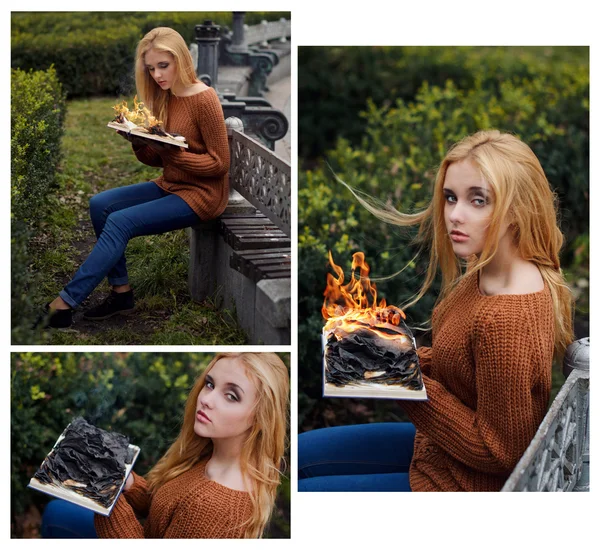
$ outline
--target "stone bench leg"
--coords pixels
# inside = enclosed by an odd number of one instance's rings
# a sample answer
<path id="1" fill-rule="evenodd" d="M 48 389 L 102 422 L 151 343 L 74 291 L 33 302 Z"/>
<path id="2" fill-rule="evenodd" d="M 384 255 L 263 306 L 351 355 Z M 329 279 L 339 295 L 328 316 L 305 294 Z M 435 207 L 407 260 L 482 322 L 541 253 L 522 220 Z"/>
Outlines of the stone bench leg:
<path id="1" fill-rule="evenodd" d="M 210 297 L 214 297 L 217 288 L 215 262 L 217 254 L 218 225 L 217 221 L 210 221 L 190 228 L 190 259 L 188 271 L 188 284 L 192 299 L 197 302 L 201 302 Z"/>
<path id="2" fill-rule="evenodd" d="M 255 343 L 266 343 L 274 345 L 289 345 L 291 341 L 291 279 L 266 279 L 258 282 L 256 286 L 256 312 L 254 337 Z"/>

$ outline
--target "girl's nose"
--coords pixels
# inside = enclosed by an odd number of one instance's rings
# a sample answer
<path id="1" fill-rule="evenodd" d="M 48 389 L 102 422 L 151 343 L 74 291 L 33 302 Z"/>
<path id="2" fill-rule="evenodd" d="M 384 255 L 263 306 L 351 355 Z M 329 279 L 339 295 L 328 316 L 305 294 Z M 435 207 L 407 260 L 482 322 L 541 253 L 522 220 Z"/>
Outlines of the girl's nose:
<path id="1" fill-rule="evenodd" d="M 464 222 L 464 211 L 462 206 L 460 203 L 456 203 L 453 207 L 450 213 L 449 220 L 453 223 L 459 223 L 459 224 Z"/>

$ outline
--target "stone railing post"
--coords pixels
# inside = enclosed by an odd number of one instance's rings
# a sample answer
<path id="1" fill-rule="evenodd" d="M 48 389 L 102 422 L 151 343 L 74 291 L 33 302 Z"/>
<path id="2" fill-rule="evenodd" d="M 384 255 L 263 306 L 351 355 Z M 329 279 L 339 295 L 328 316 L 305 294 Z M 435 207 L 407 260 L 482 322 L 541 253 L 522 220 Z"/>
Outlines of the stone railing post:
<path id="1" fill-rule="evenodd" d="M 256 208 L 249 203 L 234 187 L 231 181 L 231 171 L 229 172 L 230 184 L 228 205 L 226 211 L 229 213 L 240 213 L 255 212 Z M 233 155 L 231 140 L 232 130 L 235 130 L 241 133 L 244 133 L 244 126 L 243 122 L 240 118 L 231 116 L 227 118 L 225 122 L 230 140 L 230 151 Z"/>
<path id="2" fill-rule="evenodd" d="M 589 376 L 589 338 L 584 338 L 574 342 L 567 350 L 563 363 L 563 373 L 567 379 L 573 371 Z M 589 450 L 589 407 L 585 407 L 585 413 L 580 416 L 582 417 L 577 419 L 577 424 L 582 427 L 582 459 L 580 476 L 573 491 L 589 491 L 589 465 L 590 461 Z M 589 392 L 585 398 L 589 400 Z"/>
<path id="3" fill-rule="evenodd" d="M 245 12 L 239 12 L 233 11 L 233 28 L 232 43 L 229 49 L 233 52 L 245 52 L 248 50 L 245 38 L 245 28 L 248 27 L 244 23 Z"/>
<path id="4" fill-rule="evenodd" d="M 281 32 L 280 30 L 281 35 L 279 39 L 280 44 L 281 43 L 285 43 L 287 42 L 286 33 L 286 19 L 284 18 L 280 18 L 280 24 Z"/>
<path id="5" fill-rule="evenodd" d="M 261 20 L 261 25 L 263 33 L 263 39 L 260 45 L 262 47 L 266 48 L 269 46 L 268 41 L 268 22 L 265 20 Z"/>
<path id="6" fill-rule="evenodd" d="M 195 39 L 198 45 L 198 59 L 197 74 L 199 79 L 209 86 L 216 88 L 218 73 L 218 58 L 220 35 L 220 25 L 214 25 L 212 21 L 208 20 L 201 25 L 196 25 L 195 30 Z"/>

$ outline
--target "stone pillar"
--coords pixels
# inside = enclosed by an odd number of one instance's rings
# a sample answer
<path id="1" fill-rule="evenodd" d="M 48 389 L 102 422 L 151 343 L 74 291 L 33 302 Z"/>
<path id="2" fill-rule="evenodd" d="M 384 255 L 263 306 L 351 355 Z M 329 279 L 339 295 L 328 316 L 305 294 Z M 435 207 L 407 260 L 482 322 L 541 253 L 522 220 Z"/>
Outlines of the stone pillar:
<path id="1" fill-rule="evenodd" d="M 267 38 L 268 28 L 268 22 L 265 20 L 261 20 L 261 25 L 263 33 L 263 40 L 260 45 L 261 47 L 266 48 L 269 46 Z"/>
<path id="2" fill-rule="evenodd" d="M 281 37 L 279 38 L 279 42 L 281 43 L 285 43 L 287 42 L 286 33 L 286 19 L 284 18 L 280 18 L 281 32 Z"/>
<path id="3" fill-rule="evenodd" d="M 216 89 L 217 78 L 218 74 L 218 59 L 220 36 L 220 25 L 214 25 L 212 21 L 208 20 L 201 25 L 195 26 L 195 38 L 198 45 L 198 61 L 197 72 L 198 78 L 208 85 Z"/>
<path id="4" fill-rule="evenodd" d="M 583 338 L 572 343 L 566 351 L 563 363 L 563 373 L 567 378 L 574 371 L 578 371 L 589 376 L 589 338 Z M 581 473 L 573 491 L 589 491 L 589 474 L 590 464 L 589 441 L 589 378 L 588 379 L 588 390 L 582 398 L 587 400 L 585 408 L 585 414 L 583 418 L 577 418 L 577 428 L 584 430 L 582 441 L 582 458 Z"/>
<path id="5" fill-rule="evenodd" d="M 244 52 L 248 50 L 245 38 L 245 27 L 244 22 L 245 12 L 239 12 L 233 11 L 233 30 L 232 43 L 229 49 L 233 52 L 239 53 Z"/>

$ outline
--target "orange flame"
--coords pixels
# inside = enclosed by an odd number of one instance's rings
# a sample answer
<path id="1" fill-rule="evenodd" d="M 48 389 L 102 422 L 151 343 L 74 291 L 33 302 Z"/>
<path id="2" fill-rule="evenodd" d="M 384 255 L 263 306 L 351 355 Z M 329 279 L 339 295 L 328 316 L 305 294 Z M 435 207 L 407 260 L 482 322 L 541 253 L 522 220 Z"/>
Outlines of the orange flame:
<path id="1" fill-rule="evenodd" d="M 387 306 L 385 299 L 377 300 L 377 292 L 375 284 L 370 281 L 369 276 L 370 268 L 365 260 L 364 253 L 358 251 L 353 255 L 351 279 L 345 286 L 343 269 L 334 263 L 331 252 L 329 252 L 329 261 L 336 275 L 335 278 L 331 273 L 327 273 L 327 284 L 324 294 L 325 298 L 322 308 L 322 315 L 327 321 L 325 328 L 326 332 L 336 329 L 342 338 L 344 333 L 353 332 L 361 328 L 368 328 L 376 331 L 383 337 L 397 337 L 397 330 L 389 331 L 394 334 L 387 334 L 390 326 L 398 326 L 406 317 L 403 311 L 395 306 Z M 354 275 L 357 269 L 359 270 L 358 278 Z"/>

